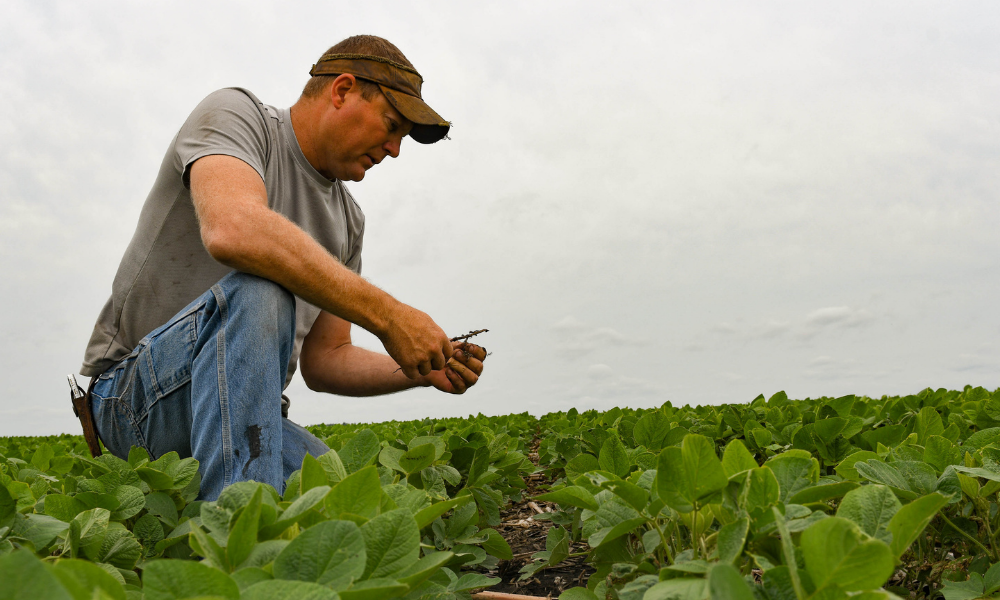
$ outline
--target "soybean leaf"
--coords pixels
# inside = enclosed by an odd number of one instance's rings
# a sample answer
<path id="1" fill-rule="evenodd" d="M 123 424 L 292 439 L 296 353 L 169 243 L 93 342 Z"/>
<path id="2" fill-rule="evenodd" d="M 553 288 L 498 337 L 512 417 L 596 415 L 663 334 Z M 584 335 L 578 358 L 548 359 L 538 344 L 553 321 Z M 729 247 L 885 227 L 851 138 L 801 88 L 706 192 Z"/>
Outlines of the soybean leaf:
<path id="1" fill-rule="evenodd" d="M 749 518 L 743 517 L 720 528 L 717 538 L 717 546 L 719 563 L 732 564 L 742 553 L 746 540 L 749 529 Z"/>
<path id="2" fill-rule="evenodd" d="M 377 435 L 369 429 L 364 429 L 348 441 L 338 452 L 343 465 L 348 473 L 354 473 L 366 466 L 378 455 L 381 448 Z"/>
<path id="3" fill-rule="evenodd" d="M 766 467 L 757 467 L 746 472 L 746 478 L 739 497 L 739 505 L 754 518 L 764 515 L 770 507 L 778 502 L 781 492 L 778 481 L 773 471 Z"/>
<path id="4" fill-rule="evenodd" d="M 726 476 L 730 478 L 737 474 L 748 470 L 757 468 L 759 466 L 753 456 L 739 439 L 734 439 L 727 444 L 723 453 L 722 464 Z"/>
<path id="5" fill-rule="evenodd" d="M 410 474 L 417 472 L 431 465 L 435 459 L 437 450 L 434 444 L 429 443 L 412 447 L 403 454 L 398 460 L 399 465 L 405 473 Z"/>
<path id="6" fill-rule="evenodd" d="M 689 434 L 684 437 L 680 448 L 668 447 L 661 452 L 658 462 L 657 477 L 657 487 L 661 500 L 679 512 L 690 512 L 696 504 L 700 504 L 709 499 L 714 494 L 726 487 L 728 481 L 720 461 L 716 455 L 714 444 L 706 437 L 695 434 Z"/>
<path id="7" fill-rule="evenodd" d="M 235 567 L 241 564 L 250 554 L 256 542 L 259 526 L 263 489 L 259 486 L 248 504 L 237 519 L 228 536 L 226 550 L 229 564 Z"/>
<path id="8" fill-rule="evenodd" d="M 806 451 L 793 449 L 773 457 L 766 462 L 764 466 L 772 470 L 778 482 L 780 491 L 779 501 L 786 504 L 792 496 L 803 489 L 817 483 L 819 475 L 819 462 Z"/>
<path id="9" fill-rule="evenodd" d="M 366 550 L 366 565 L 363 578 L 389 577 L 409 567 L 418 559 L 420 538 L 417 523 L 409 512 L 403 509 L 399 509 L 376 516 L 361 527 L 361 532 L 364 538 Z"/>
<path id="10" fill-rule="evenodd" d="M 858 483 L 851 481 L 841 481 L 843 482 L 826 483 L 805 488 L 793 495 L 789 500 L 790 503 L 797 504 L 807 504 L 829 500 L 842 497 L 847 493 L 859 487 Z"/>
<path id="11" fill-rule="evenodd" d="M 513 559 L 513 553 L 507 541 L 494 529 L 489 528 L 479 531 L 480 535 L 484 534 L 488 536 L 487 540 L 481 543 L 482 548 L 491 555 L 502 560 L 509 560 Z"/>
<path id="12" fill-rule="evenodd" d="M 270 539 L 280 534 L 293 524 L 303 519 L 314 509 L 322 506 L 325 498 L 331 488 L 326 485 L 310 489 L 294 501 L 278 518 L 274 523 L 260 528 L 258 539 Z"/>
<path id="13" fill-rule="evenodd" d="M 845 592 L 860 591 L 881 587 L 894 570 L 895 562 L 892 552 L 886 543 L 863 534 L 854 522 L 840 517 L 831 517 L 817 522 L 803 532 L 800 545 L 805 559 L 807 571 L 817 589 L 821 589 L 829 584 L 835 584 Z"/>
<path id="14" fill-rule="evenodd" d="M 868 535 L 889 543 L 892 538 L 889 528 L 890 521 L 902 506 L 900 502 L 888 487 L 881 485 L 874 484 L 863 486 L 846 494 L 837 510 L 836 516 L 846 518 L 858 525 L 862 531 Z"/>
<path id="15" fill-rule="evenodd" d="M 89 600 L 95 596 L 94 592 L 98 590 L 111 600 L 125 600 L 126 596 L 122 583 L 101 567 L 89 561 L 77 559 L 64 559 L 59 561 L 52 566 L 52 572 L 73 595 L 76 600 Z"/>
<path id="16" fill-rule="evenodd" d="M 331 485 L 335 484 L 343 479 L 347 476 L 347 472 L 338 454 L 335 450 L 331 450 L 317 459 L 327 472 L 328 479 Z"/>
<path id="17" fill-rule="evenodd" d="M 69 539 L 72 558 L 84 556 L 92 560 L 96 560 L 108 528 L 110 516 L 110 512 L 101 508 L 97 508 L 82 512 L 75 517 L 69 526 Z"/>
<path id="18" fill-rule="evenodd" d="M 330 589 L 315 583 L 299 581 L 265 580 L 254 584 L 245 589 L 240 597 L 241 600 L 337 600 L 339 597 L 337 593 Z"/>
<path id="19" fill-rule="evenodd" d="M 669 430 L 669 421 L 665 415 L 659 411 L 653 411 L 645 414 L 637 421 L 633 429 L 633 437 L 636 443 L 644 447 L 653 452 L 657 452 L 662 449 L 664 439 Z"/>
<path id="20" fill-rule="evenodd" d="M 682 578 L 662 581 L 649 588 L 643 596 L 643 600 L 703 600 L 707 594 L 708 581 L 704 579 Z"/>
<path id="21" fill-rule="evenodd" d="M 283 579 L 315 582 L 337 590 L 345 589 L 356 579 L 360 578 L 364 572 L 367 558 L 364 539 L 360 530 L 356 524 L 350 521 L 324 521 L 304 531 L 282 550 L 274 562 L 273 571 L 276 578 Z"/>
<path id="22" fill-rule="evenodd" d="M 341 592 L 340 596 L 342 600 L 386 600 L 400 596 L 404 594 L 409 590 L 408 586 L 390 578 L 375 578 L 364 581 L 358 582 L 349 589 Z"/>
<path id="23" fill-rule="evenodd" d="M 472 496 L 458 496 L 453 499 L 432 504 L 432 505 L 422 509 L 414 515 L 415 520 L 419 529 L 422 529 L 430 524 L 439 517 L 449 510 L 456 507 L 464 504 L 472 500 Z"/>
<path id="24" fill-rule="evenodd" d="M 710 570 L 708 582 L 711 600 L 754 600 L 755 597 L 751 589 L 737 570 L 731 564 L 718 564 Z"/>
<path id="25" fill-rule="evenodd" d="M 143 568 L 143 594 L 147 600 L 177 600 L 201 596 L 215 596 L 233 600 L 240 600 L 240 591 L 235 581 L 221 571 L 199 562 L 183 560 L 166 560 L 147 561 Z"/>
<path id="26" fill-rule="evenodd" d="M 60 583 L 56 576 L 49 572 L 40 560 L 27 550 L 19 550 L 0 557 L 0 579 L 3 583 L 0 596 L 12 599 L 43 598 L 47 600 L 75 600 Z"/>
<path id="27" fill-rule="evenodd" d="M 617 435 L 610 435 L 601 447 L 598 460 L 601 469 L 608 471 L 620 477 L 626 477 L 630 471 L 632 463 L 629 459 L 626 449 Z"/>
<path id="28" fill-rule="evenodd" d="M 912 543 L 923 531 L 940 509 L 948 503 L 949 498 L 935 492 L 917 499 L 899 509 L 889 522 L 888 528 L 892 535 L 891 550 L 894 557 L 900 557 Z"/>
<path id="29" fill-rule="evenodd" d="M 420 559 L 409 567 L 399 572 L 396 578 L 399 582 L 414 588 L 432 576 L 436 573 L 455 556 L 453 552 L 433 552 Z"/>
<path id="30" fill-rule="evenodd" d="M 328 514 L 335 519 L 341 518 L 345 514 L 359 515 L 366 518 L 374 517 L 379 508 L 382 494 L 381 485 L 376 467 L 368 466 L 350 475 L 336 485 L 325 498 L 325 506 Z"/>
<path id="31" fill-rule="evenodd" d="M 299 495 L 303 494 L 311 489 L 317 487 L 329 485 L 329 478 L 326 470 L 320 462 L 314 457 L 308 453 L 304 455 L 299 480 Z"/>
<path id="32" fill-rule="evenodd" d="M 552 502 L 565 506 L 570 506 L 597 511 L 598 504 L 593 495 L 586 489 L 580 486 L 568 486 L 537 496 L 536 498 L 543 501 Z"/>

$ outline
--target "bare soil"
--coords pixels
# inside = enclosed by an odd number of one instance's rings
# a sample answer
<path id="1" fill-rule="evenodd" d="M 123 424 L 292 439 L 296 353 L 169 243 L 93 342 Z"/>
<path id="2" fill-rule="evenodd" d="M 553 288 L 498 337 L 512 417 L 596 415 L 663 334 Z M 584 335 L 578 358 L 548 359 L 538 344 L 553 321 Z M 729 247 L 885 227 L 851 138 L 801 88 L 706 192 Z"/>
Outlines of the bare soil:
<path id="1" fill-rule="evenodd" d="M 532 519 L 537 512 L 528 504 L 533 504 L 544 512 L 556 511 L 556 506 L 550 503 L 534 500 L 535 496 L 544 492 L 551 482 L 542 471 L 536 471 L 526 479 L 528 487 L 521 502 L 514 503 L 501 512 L 501 523 L 496 529 L 506 539 L 514 555 L 513 560 L 501 560 L 496 569 L 490 571 L 489 575 L 501 578 L 502 582 L 490 588 L 489 591 L 553 598 L 559 596 L 564 589 L 579 586 L 586 586 L 587 579 L 595 570 L 584 562 L 584 557 L 570 557 L 555 567 L 537 572 L 529 579 L 521 581 L 519 571 L 525 565 L 531 563 L 531 555 L 536 552 L 544 551 L 548 529 L 552 526 L 549 521 Z M 528 458 L 537 466 L 539 440 L 536 435 Z M 570 554 L 588 549 L 586 543 L 571 543 Z"/>

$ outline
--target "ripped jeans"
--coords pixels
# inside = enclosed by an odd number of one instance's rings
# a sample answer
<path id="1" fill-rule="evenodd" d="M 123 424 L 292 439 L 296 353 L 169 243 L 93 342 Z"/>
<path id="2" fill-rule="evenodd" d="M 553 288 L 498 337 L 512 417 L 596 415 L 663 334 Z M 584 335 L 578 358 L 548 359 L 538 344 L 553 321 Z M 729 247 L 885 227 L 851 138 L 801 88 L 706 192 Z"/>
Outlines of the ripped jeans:
<path id="1" fill-rule="evenodd" d="M 226 485 L 247 479 L 267 483 L 283 494 L 286 478 L 300 466 L 306 453 L 318 456 L 330 450 L 321 440 L 281 415 L 281 395 L 295 338 L 295 306 L 292 294 L 269 280 L 233 271 L 167 322 L 141 340 L 132 353 L 100 375 L 92 390 L 94 421 L 104 445 L 115 455 L 124 459 L 133 445 L 144 448 L 153 459 L 171 451 L 198 459 L 201 478 L 200 500 L 215 500 Z"/>

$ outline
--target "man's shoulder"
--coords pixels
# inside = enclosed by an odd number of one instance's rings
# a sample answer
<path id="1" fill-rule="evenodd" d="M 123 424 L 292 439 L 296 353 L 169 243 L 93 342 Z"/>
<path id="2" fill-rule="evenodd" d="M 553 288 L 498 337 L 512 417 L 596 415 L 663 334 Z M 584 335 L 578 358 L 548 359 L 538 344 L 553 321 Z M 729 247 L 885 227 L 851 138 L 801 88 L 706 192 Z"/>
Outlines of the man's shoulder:
<path id="1" fill-rule="evenodd" d="M 258 113 L 262 110 L 263 103 L 251 92 L 245 88 L 235 87 L 229 87 L 216 90 L 208 94 L 199 104 L 199 108 L 233 108 L 246 110 L 251 108 Z"/>

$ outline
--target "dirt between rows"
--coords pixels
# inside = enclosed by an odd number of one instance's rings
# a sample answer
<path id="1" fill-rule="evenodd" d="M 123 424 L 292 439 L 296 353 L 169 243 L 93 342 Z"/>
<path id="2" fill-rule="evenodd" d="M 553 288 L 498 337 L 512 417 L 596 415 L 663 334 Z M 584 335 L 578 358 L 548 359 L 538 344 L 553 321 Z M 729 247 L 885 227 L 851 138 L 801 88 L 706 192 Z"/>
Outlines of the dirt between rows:
<path id="1" fill-rule="evenodd" d="M 521 502 L 513 503 L 501 512 L 501 524 L 495 528 L 505 539 L 511 547 L 514 559 L 500 561 L 496 568 L 488 572 L 490 576 L 502 578 L 502 582 L 490 588 L 488 591 L 554 598 L 559 596 L 564 589 L 579 586 L 586 586 L 587 579 L 595 570 L 584 562 L 584 557 L 570 557 L 555 567 L 537 572 L 529 579 L 520 582 L 520 569 L 531 562 L 531 555 L 536 552 L 544 551 L 548 530 L 552 525 L 548 520 L 535 520 L 531 517 L 541 512 L 552 512 L 558 509 L 555 504 L 534 500 L 535 495 L 543 493 L 551 482 L 543 473 L 534 473 L 525 479 L 528 487 Z M 527 457 L 537 466 L 539 441 L 537 436 Z M 588 549 L 586 543 L 571 543 L 570 554 Z"/>

